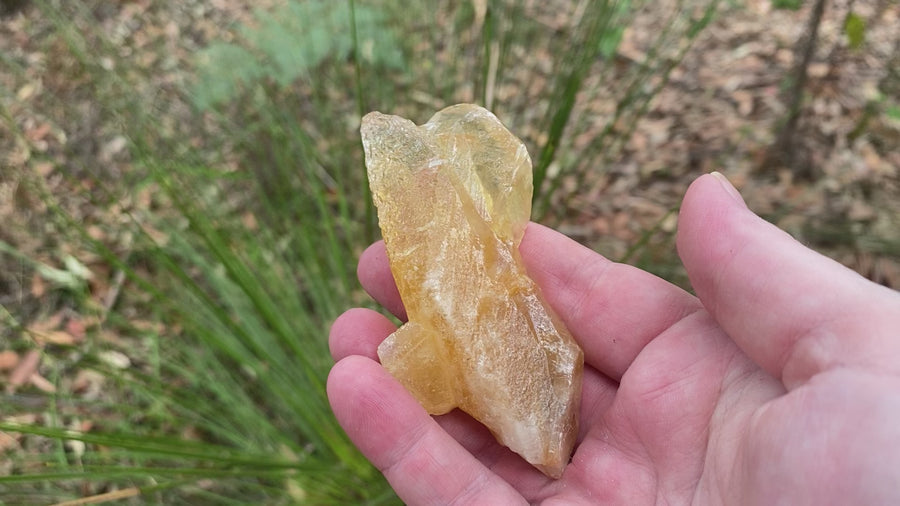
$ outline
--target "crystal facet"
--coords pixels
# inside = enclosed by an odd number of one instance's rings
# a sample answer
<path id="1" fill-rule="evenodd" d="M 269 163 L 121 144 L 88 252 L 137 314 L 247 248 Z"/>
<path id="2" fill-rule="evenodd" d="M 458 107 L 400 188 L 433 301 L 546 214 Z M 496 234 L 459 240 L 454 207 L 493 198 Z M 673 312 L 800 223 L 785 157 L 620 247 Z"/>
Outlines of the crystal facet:
<path id="1" fill-rule="evenodd" d="M 458 407 L 488 427 L 496 438 L 549 476 L 558 478 L 569 460 L 576 437 L 584 355 L 559 318 L 543 300 L 538 286 L 528 277 L 518 249 L 530 216 L 532 189 L 532 165 L 524 144 L 506 129 L 492 113 L 472 104 L 461 104 L 438 111 L 426 125 L 418 126 L 403 118 L 373 112 L 363 117 L 361 129 L 369 180 L 393 274 L 410 320 L 378 346 L 380 362 L 432 414 L 442 414 Z"/>

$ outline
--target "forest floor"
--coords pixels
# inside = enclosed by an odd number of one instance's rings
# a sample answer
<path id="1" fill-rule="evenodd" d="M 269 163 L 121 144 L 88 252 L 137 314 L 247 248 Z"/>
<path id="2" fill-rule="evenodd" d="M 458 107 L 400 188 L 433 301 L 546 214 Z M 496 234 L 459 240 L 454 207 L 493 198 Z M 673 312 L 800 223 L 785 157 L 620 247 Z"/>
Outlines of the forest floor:
<path id="1" fill-rule="evenodd" d="M 581 193 L 581 215 L 564 229 L 615 258 L 661 218 L 663 228 L 674 229 L 676 218 L 663 219 L 669 209 L 678 205 L 687 187 L 697 174 L 716 170 L 724 173 L 740 190 L 750 208 L 810 246 L 833 257 L 875 281 L 894 288 L 900 287 L 900 123 L 896 115 L 872 112 L 877 104 L 891 100 L 894 108 L 900 95 L 897 71 L 900 66 L 900 11 L 896 2 L 830 2 L 820 28 L 818 47 L 810 67 L 807 94 L 795 139 L 795 163 L 792 168 L 766 163 L 780 125 L 787 113 L 784 99 L 786 79 L 795 63 L 795 44 L 801 38 L 810 11 L 773 10 L 769 2 L 747 2 L 743 8 L 722 16 L 707 29 L 672 76 L 671 82 L 657 97 L 626 147 L 625 156 L 597 181 L 591 192 Z M 849 47 L 843 27 L 851 3 L 853 11 L 869 18 L 865 42 L 858 50 Z M 638 60 L 642 54 L 631 54 L 631 38 L 639 38 L 637 26 L 628 32 L 619 53 Z"/>
<path id="2" fill-rule="evenodd" d="M 780 123 L 786 116 L 787 77 L 797 61 L 796 49 L 810 14 L 808 5 L 796 11 L 774 9 L 769 1 L 749 1 L 727 9 L 701 35 L 639 123 L 621 155 L 580 188 L 566 216 L 554 226 L 613 259 L 625 258 L 638 241 L 659 242 L 649 257 L 638 263 L 686 285 L 671 246 L 678 206 L 687 187 L 698 174 L 716 170 L 725 174 L 743 194 L 750 208 L 805 243 L 883 285 L 900 289 L 900 16 L 900 5 L 894 1 L 829 1 L 821 28 L 793 146 L 795 162 L 790 168 L 767 163 Z M 93 192 L 93 183 L 78 173 L 90 164 L 103 164 L 113 180 L 130 171 L 125 139 L 97 113 L 74 62 L 58 58 L 50 24 L 26 3 L 22 9 L 0 16 L 0 54 L 19 55 L 31 63 L 20 73 L 0 73 L 6 123 L 0 123 L 0 240 L 20 255 L 0 254 L 0 303 L 42 343 L 77 347 L 93 322 L 50 287 L 53 273 L 77 277 L 80 268 L 90 270 L 89 291 L 97 307 L 109 310 L 116 302 L 124 281 L 121 273 L 91 252 L 78 250 L 71 231 L 54 217 L 40 194 L 51 193 L 95 239 L 106 239 L 112 227 L 125 219 L 125 209 L 153 206 L 152 196 L 138 191 L 132 201 L 79 204 L 67 197 Z M 185 3 L 179 17 L 151 0 L 105 3 L 95 13 L 98 23 L 127 49 L 129 59 L 149 68 L 158 68 L 157 85 L 163 90 L 180 82 L 176 70 L 203 43 L 223 35 L 224 28 L 251 17 L 250 8 L 228 0 Z M 10 332 L 0 335 L 0 383 L 9 391 L 54 391 L 54 383 L 41 376 L 41 354 L 12 345 Z M 626 61 L 643 61 L 644 35 L 655 31 L 653 11 L 648 9 L 626 32 L 616 57 Z M 849 12 L 864 20 L 864 41 L 852 44 L 845 29 Z M 101 381 L 87 372 L 72 371 L 73 391 L 87 392 Z M 111 366 L 128 368 L 128 354 L 107 356 Z M 16 439 L 0 432 L 0 451 L 18 444 Z M 134 314 L 137 325 L 153 326 L 159 323 Z M 588 109 L 608 110 L 608 104 L 579 104 Z M 159 111 L 165 117 L 177 122 L 179 111 Z M 52 268 L 37 273 L 34 264 Z"/>

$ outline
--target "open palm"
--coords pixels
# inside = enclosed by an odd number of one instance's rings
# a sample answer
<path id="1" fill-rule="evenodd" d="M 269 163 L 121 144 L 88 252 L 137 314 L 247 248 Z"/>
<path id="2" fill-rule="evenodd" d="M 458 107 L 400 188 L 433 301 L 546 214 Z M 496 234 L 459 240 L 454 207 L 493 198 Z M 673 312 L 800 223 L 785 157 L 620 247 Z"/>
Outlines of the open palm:
<path id="1" fill-rule="evenodd" d="M 586 362 L 579 436 L 574 455 L 560 480 L 550 480 L 497 442 L 485 428 L 460 411 L 433 418 L 377 363 L 376 346 L 396 328 L 388 319 L 373 311 L 354 308 L 340 317 L 331 329 L 330 344 L 336 363 L 328 380 L 328 394 L 338 420 L 363 453 L 384 473 L 401 498 L 411 504 L 687 504 L 884 504 L 900 502 L 900 490 L 894 484 L 900 476 L 900 296 L 809 250 L 750 212 L 732 187 L 720 175 L 706 175 L 695 181 L 685 198 L 679 220 L 678 249 L 699 299 L 643 271 L 607 260 L 559 234 L 538 225 L 530 225 L 520 248 L 530 273 L 583 348 Z M 360 259 L 359 278 L 367 291 L 402 320 L 406 316 L 389 271 L 383 245 L 377 242 Z"/>

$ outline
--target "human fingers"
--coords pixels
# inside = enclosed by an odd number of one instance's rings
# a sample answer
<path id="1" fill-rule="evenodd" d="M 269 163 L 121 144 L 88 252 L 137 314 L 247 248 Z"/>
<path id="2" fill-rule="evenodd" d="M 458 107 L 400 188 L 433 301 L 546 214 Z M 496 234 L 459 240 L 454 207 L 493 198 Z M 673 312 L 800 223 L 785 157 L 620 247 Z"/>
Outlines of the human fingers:
<path id="1" fill-rule="evenodd" d="M 527 229 L 520 250 L 529 273 L 541 288 L 544 296 L 584 349 L 586 362 L 618 381 L 647 343 L 686 316 L 701 308 L 697 299 L 675 286 L 653 275 L 629 265 L 615 263 L 559 233 L 546 227 L 532 223 Z"/>
<path id="2" fill-rule="evenodd" d="M 364 289 L 378 302 L 403 322 L 408 318 L 390 268 L 384 242 L 379 240 L 368 247 L 361 255 L 358 263 L 357 274 L 359 280 Z"/>
<path id="3" fill-rule="evenodd" d="M 339 361 L 348 356 L 355 355 L 363 356 L 377 361 L 377 347 L 386 337 L 396 330 L 394 324 L 380 313 L 365 308 L 355 308 L 349 310 L 337 318 L 331 328 L 329 336 L 329 346 L 334 360 Z M 505 452 L 492 450 L 489 445 L 496 442 L 489 432 L 478 424 L 465 414 L 455 412 L 438 418 L 440 424 L 465 447 L 491 468 L 498 463 L 500 457 L 506 458 Z M 584 372 L 578 441 L 584 437 L 584 433 L 601 417 L 613 400 L 617 387 L 616 383 L 592 367 L 585 367 Z M 501 467 L 510 467 L 500 462 Z"/>
<path id="4" fill-rule="evenodd" d="M 441 427 L 489 469 L 510 484 L 533 504 L 537 504 L 543 499 L 567 490 L 577 496 L 579 492 L 573 489 L 571 483 L 565 485 L 566 477 L 585 475 L 586 469 L 566 468 L 563 481 L 549 480 L 520 456 L 498 443 L 488 429 L 465 413 L 458 409 L 447 414 L 435 417 Z M 576 451 L 589 455 L 593 453 L 597 438 L 606 439 L 603 435 L 608 430 L 603 420 L 614 401 L 618 384 L 592 367 L 585 367 Z M 584 483 L 596 483 L 596 476 L 588 476 Z M 580 461 L 583 467 L 585 459 L 574 456 L 573 462 Z"/>
<path id="5" fill-rule="evenodd" d="M 565 486 L 560 481 L 550 480 L 521 457 L 499 443 L 485 426 L 460 410 L 454 410 L 449 413 L 435 417 L 439 425 L 464 448 L 475 456 L 485 467 L 511 485 L 532 503 L 536 503 L 545 498 L 558 492 Z M 579 432 L 576 444 L 576 449 L 593 434 L 595 438 L 604 429 L 600 426 L 604 415 L 613 403 L 618 384 L 591 367 L 585 367 L 581 407 L 579 414 Z M 573 472 L 567 468 L 565 476 Z"/>
<path id="6" fill-rule="evenodd" d="M 871 366 L 897 371 L 900 348 L 896 329 L 900 327 L 900 294 L 874 284 L 834 261 L 803 246 L 783 231 L 759 218 L 747 208 L 737 192 L 722 175 L 702 175 L 689 188 L 681 208 L 677 246 L 694 288 L 706 308 L 723 328 L 750 357 L 790 388 L 819 372 L 840 365 Z"/>
<path id="7" fill-rule="evenodd" d="M 530 467 L 523 459 L 498 443 L 487 428 L 460 410 L 454 410 L 447 414 L 434 417 L 441 427 L 488 468 L 504 477 L 526 474 L 522 472 Z M 377 361 L 377 346 L 396 329 L 392 322 L 380 313 L 365 308 L 353 308 L 338 317 L 332 325 L 329 336 L 329 345 L 333 357 L 336 362 L 352 355 L 358 355 Z M 588 380 L 584 390 L 586 396 L 597 389 L 590 386 L 592 382 Z M 591 400 L 585 403 L 591 406 L 596 405 L 596 401 Z"/>
<path id="8" fill-rule="evenodd" d="M 504 478 L 516 478 L 518 484 L 526 487 L 527 483 L 521 478 L 532 477 L 539 473 L 520 457 L 498 443 L 488 429 L 465 413 L 459 410 L 454 410 L 447 414 L 435 417 L 439 425 L 464 448 L 471 453 L 489 469 Z M 329 336 L 329 344 L 332 355 L 336 362 L 352 355 L 357 355 L 377 361 L 377 347 L 386 337 L 396 329 L 392 322 L 381 314 L 371 310 L 362 308 L 355 308 L 349 310 L 337 318 L 333 324 Z M 592 388 L 590 379 L 586 377 L 585 395 L 591 394 L 597 388 Z M 527 491 L 534 493 L 539 490 L 540 484 Z M 597 402 L 592 400 L 584 403 L 594 407 Z"/>
<path id="9" fill-rule="evenodd" d="M 409 504 L 473 504 L 477 500 L 479 504 L 524 504 L 524 499 L 510 485 L 492 473 L 445 431 L 424 410 L 385 370 L 372 360 L 359 356 L 349 356 L 336 363 L 328 377 L 327 392 L 332 408 L 339 422 L 353 442 L 372 463 L 384 474 L 400 498 Z"/>
<path id="10" fill-rule="evenodd" d="M 364 308 L 353 308 L 340 315 L 332 325 L 329 334 L 329 347 L 333 358 L 335 362 L 351 355 L 360 355 L 377 361 L 377 347 L 385 338 L 396 330 L 396 326 L 385 316 L 375 311 Z"/>
<path id="11" fill-rule="evenodd" d="M 582 346 L 587 363 L 613 378 L 618 380 L 643 347 L 658 334 L 688 314 L 701 308 L 696 299 L 677 287 L 637 268 L 612 262 L 563 235 L 548 228 L 532 223 L 528 227 L 520 247 L 520 251 L 529 273 L 540 287 L 546 300 L 561 318 Z M 383 243 L 374 244 L 362 254 L 359 264 L 359 278 L 365 289 L 392 313 L 405 316 L 388 264 Z"/>

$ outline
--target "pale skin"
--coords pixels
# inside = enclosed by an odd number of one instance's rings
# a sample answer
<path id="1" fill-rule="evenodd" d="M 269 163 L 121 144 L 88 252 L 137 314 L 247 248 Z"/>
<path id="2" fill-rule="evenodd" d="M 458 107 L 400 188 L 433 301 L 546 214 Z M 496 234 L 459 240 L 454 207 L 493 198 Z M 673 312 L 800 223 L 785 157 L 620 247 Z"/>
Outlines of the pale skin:
<path id="1" fill-rule="evenodd" d="M 753 214 L 723 176 L 711 173 L 697 179 L 686 193 L 679 216 L 677 248 L 697 297 L 639 269 L 610 261 L 547 228 L 530 224 L 520 249 L 530 273 L 584 350 L 586 362 L 579 438 L 571 461 L 560 480 L 549 479 L 494 441 L 489 432 L 461 411 L 433 418 L 377 363 L 376 347 L 396 326 L 378 312 L 354 308 L 338 318 L 331 329 L 330 346 L 336 363 L 328 379 L 328 395 L 339 422 L 360 450 L 383 472 L 401 499 L 410 504 L 616 504 L 631 505 L 654 504 L 900 504 L 900 311 L 900 295 L 801 245 L 787 234 Z M 383 244 L 378 242 L 361 255 L 359 280 L 373 297 L 402 320 L 405 314 L 389 270 Z"/>

